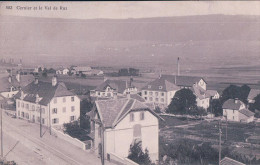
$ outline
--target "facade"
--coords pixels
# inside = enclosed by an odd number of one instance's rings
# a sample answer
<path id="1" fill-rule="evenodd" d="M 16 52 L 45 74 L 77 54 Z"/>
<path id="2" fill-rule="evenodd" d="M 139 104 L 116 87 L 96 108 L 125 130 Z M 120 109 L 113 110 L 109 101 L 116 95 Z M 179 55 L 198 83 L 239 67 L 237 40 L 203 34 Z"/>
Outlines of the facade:
<path id="1" fill-rule="evenodd" d="M 105 81 L 96 87 L 96 89 L 92 90 L 90 94 L 92 96 L 90 97 L 108 98 L 112 98 L 116 96 L 122 96 L 128 94 L 137 94 L 138 91 L 136 87 L 134 85 L 133 87 L 132 81 L 128 82 L 129 81 L 117 80 L 105 80 Z"/>
<path id="2" fill-rule="evenodd" d="M 91 71 L 91 67 L 87 66 L 75 66 L 77 67 L 73 67 L 73 69 L 75 72 L 75 74 L 79 74 L 84 72 L 88 72 Z"/>
<path id="3" fill-rule="evenodd" d="M 78 119 L 80 115 L 80 99 L 73 93 L 67 90 L 65 84 L 61 82 L 57 82 L 57 78 L 53 76 L 52 83 L 38 81 L 37 77 L 34 82 L 31 83 L 22 89 L 16 96 L 16 117 L 24 119 L 34 122 L 39 123 L 42 118 L 42 124 L 46 126 L 60 126 L 65 123 L 69 123 L 70 122 Z"/>
<path id="4" fill-rule="evenodd" d="M 254 118 L 254 113 L 248 110 L 243 102 L 239 100 L 235 99 L 230 99 L 225 102 L 224 103 L 222 107 L 223 109 L 223 115 L 226 119 L 228 121 L 241 122 L 250 123 L 248 122 L 253 122 Z"/>
<path id="5" fill-rule="evenodd" d="M 64 69 L 58 69 L 56 72 L 56 74 L 68 75 L 69 71 L 70 70 L 66 68 Z"/>
<path id="6" fill-rule="evenodd" d="M 96 154 L 102 153 L 102 146 L 104 146 L 104 154 L 105 158 L 109 159 L 111 153 L 115 154 L 122 158 L 127 157 L 129 153 L 130 145 L 136 143 L 137 141 L 141 141 L 142 147 L 143 150 L 148 149 L 151 160 L 154 162 L 159 159 L 159 121 L 160 117 L 151 110 L 144 104 L 137 100 L 133 99 L 124 98 L 120 99 L 100 100 L 95 102 L 95 108 L 88 114 L 91 119 L 91 133 L 93 136 L 93 148 Z"/>
<path id="7" fill-rule="evenodd" d="M 248 96 L 248 101 L 249 103 L 253 103 L 256 101 L 254 100 L 256 96 L 260 94 L 260 90 L 258 89 L 251 89 Z"/>
<path id="8" fill-rule="evenodd" d="M 200 77 L 183 76 L 165 75 L 161 75 L 160 77 L 153 81 L 148 83 L 142 90 L 141 93 L 142 93 L 142 97 L 148 102 L 153 102 L 158 106 L 162 108 L 166 108 L 170 103 L 176 92 L 182 88 L 188 88 L 192 90 L 194 87 L 194 85 L 198 86 L 200 89 L 206 91 L 206 83 L 204 79 Z M 202 100 L 200 104 L 198 105 L 204 106 L 206 103 L 205 107 L 206 107 L 208 98 L 206 98 L 206 101 Z M 200 101 L 198 98 L 196 100 Z"/>

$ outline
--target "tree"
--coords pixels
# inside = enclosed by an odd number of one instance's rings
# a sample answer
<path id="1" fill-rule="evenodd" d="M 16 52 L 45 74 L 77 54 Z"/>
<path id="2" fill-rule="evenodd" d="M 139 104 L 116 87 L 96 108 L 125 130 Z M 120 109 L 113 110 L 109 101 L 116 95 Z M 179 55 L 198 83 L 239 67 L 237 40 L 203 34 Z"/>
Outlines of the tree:
<path id="1" fill-rule="evenodd" d="M 235 85 L 231 85 L 229 86 L 225 89 L 224 90 L 221 97 L 221 103 L 223 104 L 226 100 L 231 99 L 235 99 L 237 98 L 247 104 L 247 98 L 250 91 L 250 87 L 249 87 L 246 85 L 241 86 L 241 87 Z"/>
<path id="2" fill-rule="evenodd" d="M 47 73 L 51 73 L 55 74 L 56 72 L 56 70 L 52 68 L 50 68 L 47 72 Z"/>
<path id="3" fill-rule="evenodd" d="M 142 150 L 141 143 L 141 141 L 137 141 L 139 142 L 135 142 L 135 143 L 130 145 L 130 148 L 128 158 L 137 163 L 141 165 L 150 165 L 151 163 L 151 161 L 149 156 L 149 152 L 146 148 L 144 153 Z"/>
<path id="4" fill-rule="evenodd" d="M 216 117 L 221 116 L 223 115 L 223 111 L 221 101 L 218 99 L 213 99 L 211 102 L 209 110 L 212 111 L 212 112 Z"/>
<path id="5" fill-rule="evenodd" d="M 90 122 L 88 118 L 86 117 L 86 113 L 92 110 L 93 106 L 93 104 L 89 99 L 85 99 L 81 101 L 80 104 L 80 127 L 87 130 L 90 129 Z"/>
<path id="6" fill-rule="evenodd" d="M 64 132 L 69 135 L 75 138 L 77 138 L 82 134 L 81 131 L 82 131 L 79 125 L 79 122 L 77 121 L 75 121 L 70 123 L 66 123 L 62 126 L 64 126 Z"/>
<path id="7" fill-rule="evenodd" d="M 254 98 L 255 102 L 251 104 L 250 103 L 249 110 L 251 110 L 252 112 L 256 112 L 257 109 L 259 112 L 260 108 L 260 94 L 259 94 Z"/>
<path id="8" fill-rule="evenodd" d="M 171 102 L 166 111 L 167 113 L 180 114 L 189 114 L 193 111 L 197 109 L 197 106 L 196 97 L 190 89 L 186 89 L 184 88 L 176 92 L 174 97 L 173 97 Z"/>
<path id="9" fill-rule="evenodd" d="M 118 75 L 121 76 L 128 76 L 129 74 L 128 69 L 127 68 L 123 68 L 119 70 Z"/>

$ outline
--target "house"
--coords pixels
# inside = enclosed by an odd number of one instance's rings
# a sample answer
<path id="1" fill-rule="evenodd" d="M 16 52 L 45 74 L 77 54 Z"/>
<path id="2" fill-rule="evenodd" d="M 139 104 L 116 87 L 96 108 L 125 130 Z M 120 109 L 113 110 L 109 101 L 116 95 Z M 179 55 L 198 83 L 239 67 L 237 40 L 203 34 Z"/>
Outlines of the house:
<path id="1" fill-rule="evenodd" d="M 243 122 L 248 123 L 253 121 L 254 119 L 254 113 L 247 109 L 245 104 L 241 101 L 237 99 L 230 99 L 226 101 L 225 101 L 222 107 L 223 109 L 223 115 L 226 119 L 228 121 Z"/>
<path id="2" fill-rule="evenodd" d="M 82 72 L 82 73 L 86 75 L 93 76 L 99 76 L 104 75 L 104 72 L 100 70 L 95 69 L 91 69 L 93 70 Z"/>
<path id="3" fill-rule="evenodd" d="M 80 99 L 73 93 L 68 90 L 66 86 L 63 82 L 58 82 L 56 76 L 54 76 L 51 83 L 49 82 L 45 82 L 39 81 L 37 77 L 35 78 L 34 82 L 30 83 L 26 87 L 22 88 L 20 92 L 15 96 L 16 100 L 16 117 L 24 119 L 33 122 L 39 123 L 41 121 L 43 125 L 48 126 L 60 126 L 65 123 L 69 123 L 70 122 L 78 119 L 80 115 Z M 40 115 L 42 115 L 42 120 L 40 120 Z"/>
<path id="4" fill-rule="evenodd" d="M 66 68 L 60 68 L 62 69 L 58 69 L 56 72 L 56 74 L 59 74 L 68 75 L 68 74 L 70 70 Z"/>
<path id="5" fill-rule="evenodd" d="M 260 90 L 258 89 L 251 89 L 249 93 L 248 98 L 247 98 L 249 103 L 253 103 L 256 101 L 254 100 L 256 96 L 260 94 Z"/>
<path id="6" fill-rule="evenodd" d="M 142 88 L 141 95 L 147 102 L 153 102 L 157 105 L 162 108 L 166 108 L 170 103 L 176 92 L 182 88 L 188 88 L 192 90 L 194 87 L 194 85 L 198 85 L 197 86 L 204 91 L 206 91 L 206 83 L 204 79 L 200 77 L 185 76 L 165 75 L 161 75 L 161 76 L 153 81 L 148 83 L 146 86 Z"/>
<path id="7" fill-rule="evenodd" d="M 212 99 L 219 99 L 220 97 L 220 95 L 217 90 L 206 90 L 206 92 L 211 98 Z"/>
<path id="8" fill-rule="evenodd" d="M 87 66 L 86 67 L 84 66 L 76 66 L 71 68 L 75 71 L 76 74 L 84 73 L 82 72 L 87 72 L 91 71 L 91 67 Z"/>
<path id="9" fill-rule="evenodd" d="M 27 85 L 32 82 L 34 78 L 33 77 L 32 75 L 22 75 L 19 73 L 15 74 L 17 75 L 10 75 L 6 77 L 1 77 L 0 80 L 0 94 L 6 98 L 10 99 L 11 98 L 15 95 L 17 94 L 20 89 L 21 88 Z"/>
<path id="10" fill-rule="evenodd" d="M 198 84 L 194 84 L 192 90 L 195 96 L 196 96 L 197 106 L 200 107 L 204 108 L 206 111 L 209 106 L 210 104 L 210 97 L 212 97 L 208 94 L 207 90 L 205 90 L 200 86 Z"/>
<path id="11" fill-rule="evenodd" d="M 92 97 L 104 97 L 113 98 L 115 94 L 116 95 L 120 96 L 128 94 L 135 94 L 138 92 L 137 88 L 133 85 L 132 80 L 132 78 L 130 81 L 116 80 L 106 80 L 95 88 L 95 89 L 90 91 L 91 98 Z"/>
<path id="12" fill-rule="evenodd" d="M 222 159 L 219 164 L 222 165 L 247 165 L 245 164 L 235 160 L 228 157 L 226 157 Z"/>
<path id="13" fill-rule="evenodd" d="M 123 98 L 121 99 L 117 99 L 101 100 L 95 101 L 95 105 L 92 111 L 87 114 L 91 120 L 91 133 L 93 140 L 93 145 L 92 147 L 96 154 L 101 153 L 102 149 L 102 146 L 104 146 L 104 155 L 106 159 L 110 159 L 110 155 L 116 155 L 119 157 L 123 158 L 127 157 L 129 153 L 130 145 L 135 143 L 141 141 L 141 145 L 143 150 L 148 149 L 151 160 L 154 162 L 159 159 L 159 119 L 163 120 L 155 113 L 151 110 L 146 105 L 139 101 L 135 99 L 129 98 Z"/>

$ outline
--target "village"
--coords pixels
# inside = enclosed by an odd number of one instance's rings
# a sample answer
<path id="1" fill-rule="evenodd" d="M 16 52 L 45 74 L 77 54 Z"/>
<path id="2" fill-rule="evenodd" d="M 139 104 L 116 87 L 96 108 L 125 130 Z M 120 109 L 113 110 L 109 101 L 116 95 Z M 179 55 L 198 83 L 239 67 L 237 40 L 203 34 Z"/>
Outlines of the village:
<path id="1" fill-rule="evenodd" d="M 141 71 L 137 68 L 122 68 L 117 70 L 101 69 L 103 67 L 79 66 L 74 65 L 65 67 L 49 68 L 42 66 L 31 68 L 25 67 L 20 59 L 17 65 L 13 59 L 7 60 L 2 59 L 1 76 L 0 82 L 1 86 L 1 109 L 6 121 L 28 123 L 37 132 L 40 140 L 49 136 L 57 138 L 93 156 L 103 164 L 172 164 L 176 163 L 223 164 L 259 164 L 260 158 L 260 146 L 259 142 L 260 126 L 259 121 L 260 111 L 260 89 L 252 88 L 248 84 L 239 85 L 229 84 L 224 88 L 212 87 L 203 76 L 182 75 L 181 66 L 182 60 L 178 57 L 175 64 L 175 73 L 166 74 L 162 71 L 149 73 Z M 5 122 L 2 127 L 7 127 Z"/>

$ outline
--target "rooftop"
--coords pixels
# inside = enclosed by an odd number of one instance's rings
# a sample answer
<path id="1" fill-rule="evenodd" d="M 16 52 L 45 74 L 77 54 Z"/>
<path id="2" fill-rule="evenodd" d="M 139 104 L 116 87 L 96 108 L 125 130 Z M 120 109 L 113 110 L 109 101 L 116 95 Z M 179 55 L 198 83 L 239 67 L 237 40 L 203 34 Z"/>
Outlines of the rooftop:
<path id="1" fill-rule="evenodd" d="M 245 164 L 230 158 L 226 157 L 224 158 L 220 161 L 220 165 L 245 165 Z"/>
<path id="2" fill-rule="evenodd" d="M 251 89 L 249 93 L 248 98 L 250 100 L 254 100 L 255 97 L 260 94 L 260 89 Z"/>
<path id="3" fill-rule="evenodd" d="M 230 100 L 225 101 L 222 107 L 224 109 L 226 109 L 239 110 L 242 104 L 243 106 L 244 104 L 242 101 L 233 99 L 228 99 Z"/>

